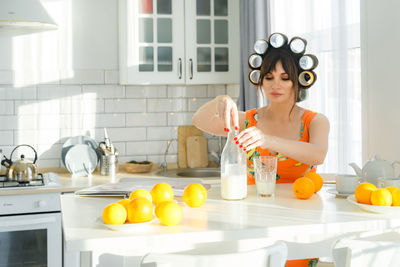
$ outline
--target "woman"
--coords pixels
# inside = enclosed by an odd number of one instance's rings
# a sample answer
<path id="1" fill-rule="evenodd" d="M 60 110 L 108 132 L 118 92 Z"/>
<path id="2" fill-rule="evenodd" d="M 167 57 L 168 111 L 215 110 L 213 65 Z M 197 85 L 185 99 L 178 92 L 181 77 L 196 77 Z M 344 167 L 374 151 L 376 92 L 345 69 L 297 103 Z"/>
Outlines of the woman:
<path id="1" fill-rule="evenodd" d="M 219 96 L 203 105 L 194 115 L 192 120 L 194 125 L 204 131 L 219 136 L 227 135 L 231 125 L 240 132 L 235 138 L 236 144 L 247 153 L 248 173 L 248 184 L 254 184 L 253 156 L 261 156 L 276 155 L 278 160 L 277 175 L 277 183 L 291 183 L 309 171 L 315 171 L 315 166 L 323 163 L 327 152 L 328 146 L 329 122 L 325 116 L 300 107 L 296 103 L 302 100 L 303 90 L 309 90 L 303 83 L 299 83 L 299 76 L 303 70 L 299 64 L 300 55 L 292 52 L 289 45 L 285 44 L 278 48 L 271 48 L 264 54 L 260 70 L 259 86 L 267 99 L 269 104 L 260 108 L 249 110 L 245 112 L 238 112 L 237 106 L 229 96 Z M 308 260 L 304 260 L 300 265 L 298 261 L 288 261 L 287 266 L 308 266 Z"/>

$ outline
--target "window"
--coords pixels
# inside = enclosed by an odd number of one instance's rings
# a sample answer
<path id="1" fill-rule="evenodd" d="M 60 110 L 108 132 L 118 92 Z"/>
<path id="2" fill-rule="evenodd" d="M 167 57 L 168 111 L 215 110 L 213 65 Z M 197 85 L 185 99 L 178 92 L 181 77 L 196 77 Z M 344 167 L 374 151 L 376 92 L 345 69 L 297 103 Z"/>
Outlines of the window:
<path id="1" fill-rule="evenodd" d="M 305 101 L 300 102 L 300 106 L 322 113 L 329 118 L 331 128 L 329 139 L 329 149 L 324 164 L 318 167 L 318 172 L 325 173 L 355 173 L 348 165 L 351 161 L 361 165 L 362 159 L 361 110 L 361 65 L 360 42 L 360 4 L 358 0 L 271 0 L 270 4 L 271 10 L 271 32 L 281 32 L 286 34 L 290 39 L 296 35 L 307 39 L 306 53 L 315 54 L 319 60 L 319 65 L 315 71 L 317 75 L 317 82 L 309 90 L 309 95 Z"/>

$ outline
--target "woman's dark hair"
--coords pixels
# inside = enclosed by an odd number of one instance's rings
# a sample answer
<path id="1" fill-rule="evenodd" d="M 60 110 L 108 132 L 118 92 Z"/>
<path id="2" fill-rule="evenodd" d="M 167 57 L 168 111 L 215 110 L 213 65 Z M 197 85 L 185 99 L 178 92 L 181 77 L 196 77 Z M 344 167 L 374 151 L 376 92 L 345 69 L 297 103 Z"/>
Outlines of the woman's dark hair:
<path id="1" fill-rule="evenodd" d="M 300 56 L 297 58 L 289 49 L 288 45 L 278 48 L 269 47 L 268 49 L 269 51 L 264 56 L 260 71 L 260 76 L 259 85 L 260 91 L 264 80 L 265 76 L 276 68 L 276 64 L 281 61 L 283 67 L 289 78 L 292 82 L 295 96 L 295 102 L 298 102 L 302 100 L 299 96 L 299 90 L 304 90 L 301 88 L 299 88 L 298 78 L 300 71 L 298 64 Z"/>

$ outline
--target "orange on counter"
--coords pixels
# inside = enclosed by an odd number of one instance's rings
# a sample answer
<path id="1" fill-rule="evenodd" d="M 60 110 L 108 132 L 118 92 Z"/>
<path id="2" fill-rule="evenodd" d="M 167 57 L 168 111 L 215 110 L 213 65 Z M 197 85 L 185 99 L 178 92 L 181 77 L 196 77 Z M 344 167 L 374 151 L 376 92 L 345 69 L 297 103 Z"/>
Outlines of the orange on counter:
<path id="1" fill-rule="evenodd" d="M 153 204 L 157 205 L 158 204 L 165 201 L 169 201 L 173 200 L 174 194 L 173 196 L 173 191 L 170 185 L 166 183 L 159 183 L 155 185 L 154 186 L 150 193 L 152 197 L 152 200 Z"/>
<path id="2" fill-rule="evenodd" d="M 319 191 L 322 188 L 323 184 L 323 178 L 318 174 L 315 172 L 311 171 L 307 173 L 303 176 L 310 179 L 314 182 L 315 188 L 315 193 Z"/>
<path id="3" fill-rule="evenodd" d="M 392 196 L 392 206 L 400 206 L 400 189 L 397 189 L 391 192 Z"/>
<path id="4" fill-rule="evenodd" d="M 293 184 L 293 186 L 292 188 L 294 193 L 297 198 L 302 199 L 307 199 L 311 197 L 314 193 L 315 191 L 315 187 L 314 183 L 310 178 L 304 177 L 299 177 L 301 178 L 297 178 Z"/>
<path id="5" fill-rule="evenodd" d="M 143 197 L 137 197 L 130 201 L 127 207 L 128 212 L 127 215 L 128 222 L 133 223 L 138 223 L 150 221 L 153 217 L 153 206 L 152 204 L 147 198 Z"/>
<path id="6" fill-rule="evenodd" d="M 199 207 L 203 205 L 207 198 L 207 192 L 205 188 L 200 184 L 191 184 L 187 186 L 186 186 L 183 193 L 183 200 L 188 206 L 193 207 Z"/>
<path id="7" fill-rule="evenodd" d="M 375 185 L 371 183 L 366 182 L 358 185 L 355 191 L 355 196 L 358 203 L 367 204 L 371 204 L 371 195 L 373 191 L 377 190 L 376 186 Z"/>
<path id="8" fill-rule="evenodd" d="M 152 202 L 152 197 L 149 191 L 144 189 L 138 189 L 134 191 L 130 194 L 129 199 L 130 200 L 131 200 L 137 197 L 144 197 L 148 199 L 148 200 Z"/>
<path id="9" fill-rule="evenodd" d="M 382 188 L 372 191 L 371 196 L 371 203 L 372 205 L 383 206 L 391 206 L 392 204 L 392 195 L 390 191 L 384 188 Z"/>
<path id="10" fill-rule="evenodd" d="M 392 192 L 399 189 L 399 188 L 392 186 L 387 187 L 385 188 L 390 191 L 392 193 L 394 193 Z"/>
<path id="11" fill-rule="evenodd" d="M 124 199 L 120 200 L 116 203 L 118 203 L 125 207 L 126 211 L 127 209 L 127 207 L 130 201 L 129 199 Z"/>
<path id="12" fill-rule="evenodd" d="M 173 201 L 165 201 L 163 202 L 158 204 L 156 208 L 156 215 L 162 225 L 169 226 L 171 226 L 179 224 L 182 219 L 183 216 L 182 209 L 178 204 Z"/>
<path id="13" fill-rule="evenodd" d="M 127 212 L 124 206 L 118 203 L 112 203 L 105 207 L 102 214 L 102 217 L 105 224 L 110 224 L 114 225 L 123 224 L 126 220 L 127 216 Z"/>

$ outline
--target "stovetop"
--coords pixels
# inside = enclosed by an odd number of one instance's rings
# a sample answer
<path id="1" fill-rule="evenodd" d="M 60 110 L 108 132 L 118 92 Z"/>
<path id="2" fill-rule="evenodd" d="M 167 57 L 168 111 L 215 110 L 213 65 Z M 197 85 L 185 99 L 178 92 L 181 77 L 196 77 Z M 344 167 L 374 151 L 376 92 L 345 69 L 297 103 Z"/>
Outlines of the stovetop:
<path id="1" fill-rule="evenodd" d="M 53 173 L 47 173 L 43 175 L 43 174 L 39 173 L 37 177 L 29 182 L 25 182 L 9 181 L 5 175 L 0 175 L 0 189 L 7 189 L 16 188 L 20 189 L 24 188 L 41 187 L 56 187 L 60 186 L 60 182 L 57 174 Z"/>

